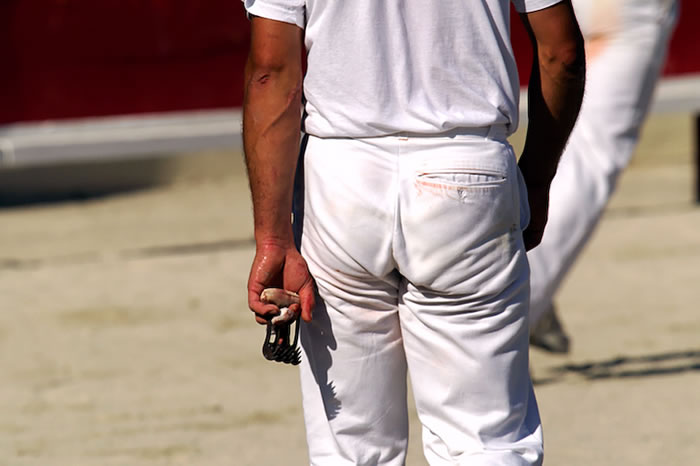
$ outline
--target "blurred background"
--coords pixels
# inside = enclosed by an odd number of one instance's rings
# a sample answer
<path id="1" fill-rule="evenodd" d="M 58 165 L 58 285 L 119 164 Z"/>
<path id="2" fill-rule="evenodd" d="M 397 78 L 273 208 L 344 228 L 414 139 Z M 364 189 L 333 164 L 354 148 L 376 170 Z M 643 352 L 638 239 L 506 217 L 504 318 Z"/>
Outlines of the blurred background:
<path id="1" fill-rule="evenodd" d="M 214 148 L 238 149 L 240 145 L 240 108 L 242 101 L 243 69 L 248 47 L 248 25 L 240 2 L 213 0 L 205 4 L 184 0 L 108 0 L 97 2 L 74 0 L 11 0 L 0 3 L 0 56 L 4 57 L 0 83 L 0 167 L 16 169 L 9 174 L 3 171 L 1 185 L 3 202 L 23 196 L 58 195 L 62 192 L 91 193 L 122 187 L 147 185 L 170 175 L 172 162 L 158 164 L 151 159 Z M 82 163 L 67 170 L 59 167 L 58 176 L 45 175 L 46 170 L 25 171 L 18 169 L 71 164 Z M 112 177 L 102 178 L 94 163 L 128 160 L 132 163 L 109 166 Z"/>
<path id="2" fill-rule="evenodd" d="M 306 457 L 296 370 L 264 361 L 260 353 L 264 334 L 247 311 L 245 285 L 253 252 L 252 217 L 240 141 L 243 71 L 250 30 L 240 1 L 232 0 L 4 0 L 0 1 L 0 365 L 0 465 L 240 465 L 305 464 Z M 681 0 L 681 14 L 651 114 L 632 165 L 625 174 L 600 227 L 558 298 L 575 343 L 569 356 L 532 352 L 532 369 L 545 426 L 549 465 L 590 465 L 693 464 L 697 461 L 700 395 L 700 291 L 697 274 L 700 245 L 697 177 L 700 98 L 700 3 Z M 523 84 L 528 81 L 529 43 L 519 21 L 513 21 L 513 41 Z M 417 421 L 413 410 L 409 465 L 423 465 Z M 525 121 L 511 140 L 519 153 L 526 127 Z"/>

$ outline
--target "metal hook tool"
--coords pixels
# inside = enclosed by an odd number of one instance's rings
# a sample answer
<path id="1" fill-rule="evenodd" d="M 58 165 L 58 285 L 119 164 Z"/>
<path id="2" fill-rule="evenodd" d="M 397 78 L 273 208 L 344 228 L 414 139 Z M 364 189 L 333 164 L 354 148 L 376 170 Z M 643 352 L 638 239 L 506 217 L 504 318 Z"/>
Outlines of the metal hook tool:
<path id="1" fill-rule="evenodd" d="M 299 330 L 298 318 L 292 323 L 286 323 L 277 325 L 270 323 L 267 324 L 265 342 L 263 343 L 262 352 L 265 358 L 269 360 L 288 364 L 297 365 L 301 362 L 301 354 L 300 350 L 297 346 Z M 292 332 L 292 325 L 294 329 Z"/>
<path id="2" fill-rule="evenodd" d="M 299 314 L 290 311 L 289 306 L 300 303 L 299 297 L 296 293 L 277 288 L 267 288 L 261 294 L 261 301 L 279 306 L 280 314 L 272 318 L 267 324 L 265 340 L 262 349 L 263 356 L 268 360 L 280 362 L 287 364 L 298 365 L 301 361 L 301 350 L 297 347 L 299 332 Z"/>

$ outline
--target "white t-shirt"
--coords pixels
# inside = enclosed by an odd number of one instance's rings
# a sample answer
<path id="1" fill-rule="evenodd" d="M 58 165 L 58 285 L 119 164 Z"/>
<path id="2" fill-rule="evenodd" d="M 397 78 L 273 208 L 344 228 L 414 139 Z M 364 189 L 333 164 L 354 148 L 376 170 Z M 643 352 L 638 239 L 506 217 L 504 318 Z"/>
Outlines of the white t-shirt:
<path id="1" fill-rule="evenodd" d="M 437 134 L 454 129 L 506 125 L 510 134 L 517 128 L 519 84 L 510 41 L 510 0 L 243 0 L 249 14 L 294 24 L 304 29 L 308 68 L 304 80 L 305 112 L 305 132 L 320 137 L 375 137 L 403 132 Z M 519 12 L 532 12 L 555 4 L 562 0 L 511 0 Z"/>

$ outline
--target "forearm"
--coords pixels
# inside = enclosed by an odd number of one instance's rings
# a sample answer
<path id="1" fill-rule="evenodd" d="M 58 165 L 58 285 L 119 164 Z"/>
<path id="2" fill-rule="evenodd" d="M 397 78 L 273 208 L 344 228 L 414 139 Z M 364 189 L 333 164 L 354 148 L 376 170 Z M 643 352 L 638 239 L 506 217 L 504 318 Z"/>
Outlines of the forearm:
<path id="1" fill-rule="evenodd" d="M 582 39 L 576 26 L 574 33 L 574 39 L 564 43 L 554 40 L 545 41 L 537 39 L 533 34 L 534 55 L 533 66 L 528 89 L 528 126 L 525 146 L 519 164 L 527 181 L 537 183 L 548 184 L 554 176 L 559 159 L 575 123 L 580 107 L 583 95 L 585 78 L 585 56 Z M 531 36 L 532 31 L 526 22 Z"/>
<path id="2" fill-rule="evenodd" d="M 253 204 L 256 241 L 287 241 L 291 239 L 291 213 L 293 182 L 298 154 L 300 134 L 302 76 L 299 55 L 289 60 L 279 60 L 268 55 L 251 53 L 245 72 L 245 92 L 243 114 L 243 139 L 245 156 Z"/>

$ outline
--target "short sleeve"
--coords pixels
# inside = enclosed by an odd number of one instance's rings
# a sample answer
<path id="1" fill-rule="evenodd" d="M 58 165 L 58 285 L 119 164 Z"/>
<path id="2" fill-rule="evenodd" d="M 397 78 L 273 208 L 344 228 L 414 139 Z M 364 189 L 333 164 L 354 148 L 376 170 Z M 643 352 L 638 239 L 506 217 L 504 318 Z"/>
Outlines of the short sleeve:
<path id="1" fill-rule="evenodd" d="M 294 24 L 301 28 L 305 28 L 305 0 L 242 0 L 245 8 L 248 14 L 278 21 Z"/>
<path id="2" fill-rule="evenodd" d="M 528 13 L 540 10 L 551 6 L 561 2 L 563 0 L 511 0 L 516 10 L 520 13 Z"/>

